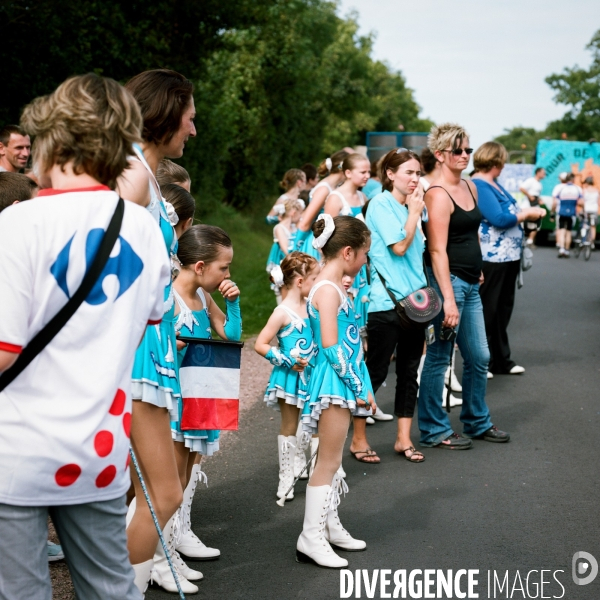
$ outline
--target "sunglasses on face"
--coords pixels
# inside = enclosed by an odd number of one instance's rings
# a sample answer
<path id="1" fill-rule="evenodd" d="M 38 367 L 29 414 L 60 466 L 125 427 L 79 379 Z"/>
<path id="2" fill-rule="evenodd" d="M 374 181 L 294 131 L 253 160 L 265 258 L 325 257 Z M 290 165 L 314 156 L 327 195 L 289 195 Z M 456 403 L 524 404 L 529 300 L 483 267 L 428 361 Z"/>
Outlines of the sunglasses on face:
<path id="1" fill-rule="evenodd" d="M 461 156 L 464 151 L 467 155 L 471 155 L 474 151 L 473 148 L 454 148 L 456 149 L 449 150 L 445 150 L 442 152 L 448 152 L 454 155 L 455 156 Z"/>

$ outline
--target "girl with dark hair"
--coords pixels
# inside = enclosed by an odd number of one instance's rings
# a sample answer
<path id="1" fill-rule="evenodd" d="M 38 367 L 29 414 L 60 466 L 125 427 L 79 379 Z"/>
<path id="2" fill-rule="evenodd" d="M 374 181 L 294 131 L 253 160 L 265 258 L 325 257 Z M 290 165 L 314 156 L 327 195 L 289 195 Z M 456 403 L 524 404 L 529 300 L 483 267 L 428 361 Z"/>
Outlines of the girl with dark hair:
<path id="1" fill-rule="evenodd" d="M 344 150 L 340 150 L 323 161 L 318 168 L 318 173 L 322 180 L 311 190 L 309 197 L 309 203 L 298 226 L 298 230 L 296 236 L 296 249 L 320 259 L 321 256 L 318 250 L 312 244 L 314 237 L 311 228 L 318 215 L 323 212 L 326 199 L 331 192 L 343 182 L 344 176 L 342 169 L 343 161 L 350 153 Z"/>
<path id="2" fill-rule="evenodd" d="M 160 324 L 148 327 L 135 356 L 132 378 L 133 407 L 131 425 L 131 443 L 147 485 L 165 539 L 172 540 L 173 516 L 182 502 L 183 492 L 178 474 L 169 421 L 179 419 L 180 390 L 177 380 L 175 321 L 175 307 L 171 280 L 164 289 L 164 314 Z M 176 71 L 160 69 L 141 73 L 128 82 L 125 87 L 136 99 L 143 117 L 142 145 L 134 145 L 135 156 L 131 158 L 129 167 L 118 181 L 118 191 L 122 197 L 147 207 L 160 229 L 172 263 L 176 263 L 177 239 L 173 226 L 177 221 L 173 210 L 170 218 L 156 178 L 157 169 L 162 158 L 181 158 L 187 139 L 196 135 L 193 119 L 195 115 L 192 83 Z M 135 497 L 129 507 L 127 532 L 130 558 L 136 573 L 136 584 L 143 593 L 154 567 L 153 578 L 172 591 L 176 588 L 151 515 L 138 478 L 134 476 Z M 185 593 L 195 593 L 199 589 L 182 575 L 179 580 Z"/>
<path id="3" fill-rule="evenodd" d="M 320 270 L 318 263 L 314 257 L 295 251 L 287 255 L 280 265 L 276 266 L 271 273 L 273 284 L 278 287 L 285 287 L 287 292 L 283 301 L 273 312 L 266 325 L 257 338 L 255 345 L 256 352 L 266 358 L 274 365 L 264 399 L 268 406 L 281 412 L 281 426 L 278 438 L 279 458 L 279 484 L 276 497 L 283 498 L 290 487 L 295 476 L 294 465 L 296 452 L 291 448 L 298 450 L 297 428 L 299 415 L 307 398 L 307 389 L 311 369 L 308 364 L 316 352 L 306 308 L 306 299 Z M 276 336 L 280 347 L 272 347 L 270 342 Z M 293 500 L 293 490 L 286 496 L 286 500 Z"/>
<path id="4" fill-rule="evenodd" d="M 372 280 L 367 329 L 371 347 L 367 356 L 367 365 L 375 393 L 387 378 L 390 357 L 396 350 L 396 385 L 394 414 L 398 417 L 396 439 L 393 449 L 411 462 L 423 462 L 423 454 L 416 451 L 410 437 L 410 433 L 418 392 L 417 374 L 425 340 L 424 329 L 406 329 L 395 309 L 390 294 L 399 301 L 427 285 L 423 267 L 424 238 L 418 225 L 424 208 L 423 194 L 419 187 L 421 166 L 418 155 L 403 148 L 389 152 L 383 159 L 381 176 L 383 191 L 370 201 L 366 222 L 372 234 L 372 244 L 370 254 Z"/>
<path id="5" fill-rule="evenodd" d="M 181 263 L 181 270 L 173 285 L 176 308 L 175 329 L 178 335 L 200 339 L 211 339 L 211 328 L 223 339 L 240 340 L 242 332 L 242 324 L 239 297 L 240 293 L 236 284 L 229 279 L 229 267 L 234 256 L 230 237 L 220 228 L 203 224 L 193 226 L 183 234 L 179 241 L 178 256 Z M 182 430 L 179 420 L 171 423 L 178 472 L 184 496 L 180 511 L 182 528 L 179 542 L 173 543 L 172 554 L 179 570 L 187 580 L 191 570 L 179 556 L 178 551 L 191 558 L 202 560 L 216 559 L 221 555 L 219 550 L 205 546 L 192 531 L 190 517 L 191 505 L 198 481 L 202 476 L 198 456 L 211 456 L 219 450 L 219 430 Z M 227 303 L 225 314 L 210 296 L 218 290 Z M 177 340 L 178 369 L 186 353 L 186 343 Z M 161 585 L 170 591 L 177 591 L 166 587 L 164 580 Z M 184 407 L 180 405 L 180 416 Z"/>
<path id="6" fill-rule="evenodd" d="M 340 489 L 348 489 L 338 473 L 351 415 L 367 415 L 376 408 L 368 373 L 363 360 L 362 346 L 354 313 L 342 288 L 344 275 L 354 277 L 366 262 L 370 243 L 370 233 L 363 221 L 347 216 L 333 217 L 323 213 L 313 225 L 314 245 L 323 252 L 324 265 L 308 297 L 308 315 L 318 351 L 316 362 L 308 387 L 309 402 L 304 405 L 302 416 L 303 427 L 313 433 L 318 428 L 320 442 L 317 462 L 306 490 L 306 503 L 303 530 L 297 542 L 296 560 L 331 568 L 345 568 L 349 563 L 333 552 L 332 545 L 346 550 L 357 551 L 367 548 L 364 541 L 354 539 L 341 525 L 337 511 Z"/>
<path id="7" fill-rule="evenodd" d="M 168 213 L 171 206 L 177 217 L 177 222 L 174 227 L 177 238 L 180 238 L 182 234 L 192 226 L 195 210 L 195 200 L 191 194 L 178 184 L 166 184 L 161 187 L 161 191 L 167 207 Z"/>

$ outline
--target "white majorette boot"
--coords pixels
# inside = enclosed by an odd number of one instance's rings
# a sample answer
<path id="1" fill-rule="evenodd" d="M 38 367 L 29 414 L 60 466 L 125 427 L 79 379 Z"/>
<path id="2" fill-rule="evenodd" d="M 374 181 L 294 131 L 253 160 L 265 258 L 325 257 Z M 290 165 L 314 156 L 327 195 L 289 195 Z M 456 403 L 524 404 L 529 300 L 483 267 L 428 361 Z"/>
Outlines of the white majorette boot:
<path id="1" fill-rule="evenodd" d="M 312 437 L 310 443 L 310 456 L 312 457 L 317 450 L 319 445 L 319 437 Z M 309 477 L 312 477 L 316 463 L 318 455 L 312 459 L 309 469 Z"/>
<path id="2" fill-rule="evenodd" d="M 347 567 L 348 561 L 340 557 L 334 552 L 326 538 L 325 533 L 332 492 L 331 485 L 314 487 L 309 484 L 306 488 L 306 502 L 303 529 L 297 541 L 296 561 L 303 563 L 312 563 L 322 567 L 338 569 Z"/>
<path id="3" fill-rule="evenodd" d="M 425 360 L 426 354 L 422 355 L 420 361 L 417 374 L 417 382 L 420 386 L 421 375 L 423 368 Z"/>
<path id="4" fill-rule="evenodd" d="M 458 398 L 450 394 L 450 407 L 462 406 L 463 402 L 461 398 Z M 446 392 L 445 391 L 443 395 L 442 404 L 443 408 L 447 408 L 446 396 Z"/>
<path id="5" fill-rule="evenodd" d="M 287 436 L 278 435 L 279 465 L 279 483 L 276 496 L 280 499 L 285 496 L 287 502 L 294 499 L 293 489 L 286 495 L 294 480 L 293 454 L 296 446 L 296 436 Z"/>
<path id="6" fill-rule="evenodd" d="M 198 592 L 198 587 L 189 581 L 180 570 L 180 562 L 183 562 L 177 553 L 174 547 L 175 538 L 174 531 L 174 521 L 180 516 L 176 513 L 167 523 L 164 529 L 163 534 L 171 559 L 172 563 L 176 570 L 180 586 L 184 594 L 194 594 Z M 154 565 L 151 575 L 151 581 L 155 583 L 167 591 L 177 593 L 177 587 L 166 556 L 159 540 L 154 557 Z M 198 579 L 202 579 L 203 575 L 188 568 L 195 576 L 199 575 Z"/>
<path id="7" fill-rule="evenodd" d="M 153 566 L 153 559 L 144 562 L 132 565 L 134 570 L 135 575 L 134 580 L 135 585 L 139 590 L 143 594 L 144 594 L 148 586 Z"/>
<path id="8" fill-rule="evenodd" d="M 348 491 L 348 487 L 343 478 L 342 479 L 337 472 L 333 480 L 331 498 L 326 524 L 325 536 L 333 548 L 341 549 L 347 551 L 361 551 L 366 549 L 366 542 L 355 539 L 347 532 L 339 520 L 338 507 L 341 501 L 341 494 L 345 495 Z"/>
<path id="9" fill-rule="evenodd" d="M 390 414 L 385 413 L 381 410 L 379 406 L 377 406 L 375 414 L 372 415 L 372 418 L 377 421 L 389 421 L 393 420 L 394 416 Z"/>
<path id="10" fill-rule="evenodd" d="M 193 499 L 198 482 L 202 480 L 207 484 L 207 478 L 205 473 L 203 473 L 199 464 L 194 464 L 192 471 L 190 480 L 183 494 L 183 502 L 179 510 L 181 516 L 182 530 L 178 540 L 175 545 L 176 551 L 190 559 L 206 561 L 209 560 L 217 560 L 220 556 L 220 550 L 206 546 L 195 534 L 191 528 L 191 508 Z"/>
<path id="11" fill-rule="evenodd" d="M 454 370 L 455 359 L 456 351 L 456 346 L 453 350 L 452 365 L 453 363 L 452 369 L 448 367 L 445 374 L 445 386 L 450 385 L 451 391 L 459 393 L 463 392 L 462 391 L 462 386 L 457 377 Z"/>
<path id="12" fill-rule="evenodd" d="M 311 437 L 309 433 L 303 430 L 301 421 L 300 420 L 296 434 L 297 443 L 294 458 L 294 477 L 298 477 L 306 465 L 307 463 L 305 452 L 309 445 Z M 302 479 L 308 479 L 309 476 L 307 468 L 299 478 Z"/>

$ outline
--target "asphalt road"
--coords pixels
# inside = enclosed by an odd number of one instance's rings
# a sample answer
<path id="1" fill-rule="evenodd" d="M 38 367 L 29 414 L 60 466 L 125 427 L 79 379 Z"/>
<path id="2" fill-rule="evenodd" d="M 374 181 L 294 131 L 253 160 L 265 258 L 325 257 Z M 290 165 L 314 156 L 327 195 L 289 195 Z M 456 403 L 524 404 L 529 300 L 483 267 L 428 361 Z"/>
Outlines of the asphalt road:
<path id="1" fill-rule="evenodd" d="M 589 585 L 575 586 L 571 574 L 572 557 L 576 551 L 586 551 L 600 560 L 600 540 L 598 527 L 600 403 L 598 394 L 600 367 L 600 251 L 586 264 L 582 259 L 557 260 L 554 249 L 537 249 L 532 270 L 525 274 L 525 287 L 519 291 L 510 330 L 513 358 L 527 369 L 522 376 L 497 376 L 489 382 L 487 398 L 494 424 L 511 433 L 511 443 L 498 445 L 476 440 L 474 449 L 462 452 L 425 448 L 426 462 L 413 465 L 393 453 L 394 423 L 379 423 L 368 429 L 370 443 L 383 459 L 379 466 L 360 464 L 347 453 L 343 457 L 350 491 L 340 506 L 341 521 L 354 536 L 368 541 L 365 553 L 342 553 L 350 562 L 349 568 L 373 570 L 478 569 L 478 598 L 504 598 L 557 597 L 591 600 L 600 599 L 600 576 Z M 222 550 L 221 560 L 194 564 L 205 574 L 198 597 L 237 599 L 340 599 L 340 573 L 294 562 L 295 543 L 302 526 L 306 482 L 296 485 L 296 499 L 281 509 L 276 504 L 278 415 L 259 403 L 244 416 L 240 432 L 231 436 L 220 454 L 205 464 L 210 486 L 196 493 L 192 522 L 201 540 Z M 487 573 L 495 571 L 502 582 L 508 570 L 507 588 L 488 592 Z M 381 407 L 391 413 L 393 380 L 377 395 Z M 152 588 L 145 595 L 150 600 L 174 596 Z M 458 408 L 450 416 L 457 432 L 461 431 Z M 382 598 L 379 584 L 374 595 L 365 597 Z M 546 582 L 542 596 L 539 586 L 541 576 Z M 415 422 L 413 441 L 419 440 Z M 466 591 L 465 577 L 459 589 Z"/>

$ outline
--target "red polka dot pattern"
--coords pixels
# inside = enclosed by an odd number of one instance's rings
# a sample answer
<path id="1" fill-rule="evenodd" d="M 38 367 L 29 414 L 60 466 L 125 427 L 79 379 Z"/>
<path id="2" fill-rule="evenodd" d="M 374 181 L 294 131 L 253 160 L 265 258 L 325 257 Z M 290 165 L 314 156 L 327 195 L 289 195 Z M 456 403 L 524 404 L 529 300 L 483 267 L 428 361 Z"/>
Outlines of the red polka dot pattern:
<path id="1" fill-rule="evenodd" d="M 106 487 L 112 483 L 115 478 L 117 471 L 116 467 L 114 465 L 110 465 L 101 472 L 96 479 L 96 487 L 101 488 Z"/>
<path id="2" fill-rule="evenodd" d="M 94 447 L 99 457 L 105 457 L 109 455 L 113 449 L 114 439 L 113 435 L 110 431 L 102 430 L 95 435 L 94 442 Z"/>
<path id="3" fill-rule="evenodd" d="M 128 452 L 125 468 L 126 471 L 128 469 L 130 464 L 131 458 L 130 454 Z"/>
<path id="4" fill-rule="evenodd" d="M 125 413 L 123 417 L 123 426 L 125 433 L 128 438 L 130 437 L 131 417 L 131 413 Z"/>
<path id="5" fill-rule="evenodd" d="M 82 471 L 80 466 L 72 463 L 63 466 L 58 469 L 55 474 L 55 480 L 58 485 L 62 487 L 67 487 L 75 483 Z"/>
<path id="6" fill-rule="evenodd" d="M 119 416 L 124 412 L 126 400 L 126 395 L 124 391 L 120 389 L 118 389 L 110 409 L 109 410 L 110 415 Z"/>

